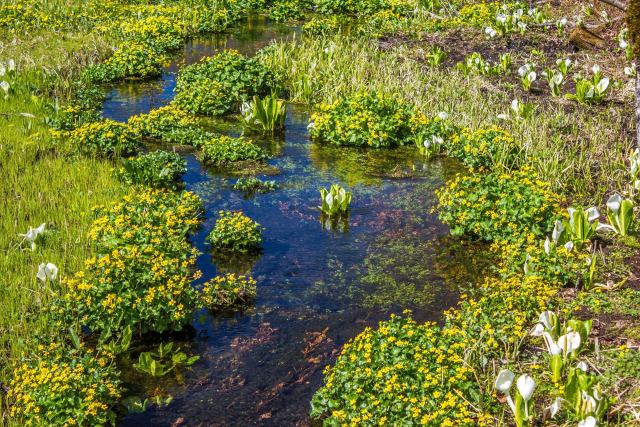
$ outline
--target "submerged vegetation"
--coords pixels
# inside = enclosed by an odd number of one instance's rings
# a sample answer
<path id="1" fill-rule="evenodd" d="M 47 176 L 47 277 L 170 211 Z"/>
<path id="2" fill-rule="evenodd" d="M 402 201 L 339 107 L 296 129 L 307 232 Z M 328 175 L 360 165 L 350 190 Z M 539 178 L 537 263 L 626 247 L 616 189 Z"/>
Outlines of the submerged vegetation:
<path id="1" fill-rule="evenodd" d="M 435 195 L 435 206 L 418 207 L 424 217 L 431 207 L 456 239 L 475 241 L 489 249 L 494 265 L 473 283 L 455 283 L 462 291 L 458 303 L 444 312 L 441 324 L 414 321 L 410 310 L 365 328 L 337 351 L 318 358 L 308 355 L 325 340 L 321 331 L 305 345 L 304 360 L 314 366 L 327 359 L 323 385 L 312 395 L 310 416 L 327 425 L 565 425 L 621 425 L 637 423 L 640 383 L 637 378 L 638 305 L 637 272 L 638 225 L 635 217 L 640 159 L 632 149 L 630 77 L 635 70 L 624 27 L 610 51 L 576 52 L 567 49 L 566 37 L 568 13 L 614 25 L 605 8 L 595 15 L 592 6 L 579 10 L 544 2 L 539 8 L 519 3 L 341 0 L 253 2 L 52 2 L 1 4 L 0 114 L 5 121 L 0 168 L 4 171 L 2 230 L 3 313 L 0 317 L 0 383 L 2 421 L 10 425 L 110 425 L 121 417 L 127 367 L 158 378 L 173 371 L 195 364 L 200 358 L 167 342 L 143 352 L 145 341 L 190 329 L 197 309 L 218 316 L 257 299 L 258 287 L 250 272 L 260 252 L 269 253 L 268 229 L 230 205 L 221 209 L 207 234 L 217 272 L 201 282 L 198 254 L 191 240 L 207 215 L 202 198 L 185 189 L 181 176 L 188 172 L 182 149 L 220 175 L 267 161 L 279 150 L 216 126 L 230 119 L 275 137 L 288 127 L 286 101 L 309 104 L 308 135 L 317 148 L 343 150 L 408 150 L 432 168 L 445 156 L 456 159 L 462 171 L 448 178 Z M 275 21 L 306 20 L 302 35 L 268 45 L 252 58 L 229 48 L 179 69 L 171 103 L 120 122 L 101 117 L 100 109 L 109 83 L 158 78 L 188 39 L 200 34 L 224 31 L 250 11 L 267 14 Z M 337 184 L 321 189 L 320 228 L 349 233 L 352 194 L 377 205 L 377 186 L 345 180 L 352 192 Z M 381 297 L 400 304 L 431 301 L 433 296 L 386 281 L 389 263 L 370 254 L 363 262 L 364 304 L 382 306 Z M 247 176 L 232 186 L 247 196 L 280 189 L 274 182 Z M 278 205 L 288 221 L 318 213 L 316 194 L 306 204 Z M 354 217 L 354 225 L 368 221 L 378 234 L 407 207 L 399 205 L 377 218 Z M 388 177 L 406 181 L 418 176 L 416 163 L 398 164 Z M 407 250 L 398 276 L 421 273 L 411 264 L 421 255 Z M 626 329 L 607 329 L 608 317 L 628 313 Z M 243 353 L 266 337 L 259 335 L 245 343 L 235 339 L 231 344 Z M 398 226 L 417 239 L 424 234 L 413 223 Z M 342 264 L 329 265 L 339 278 Z M 375 288 L 384 288 L 379 295 L 364 295 Z M 341 244 L 341 233 L 333 233 L 336 247 Z M 160 393 L 148 398 L 171 402 Z"/>

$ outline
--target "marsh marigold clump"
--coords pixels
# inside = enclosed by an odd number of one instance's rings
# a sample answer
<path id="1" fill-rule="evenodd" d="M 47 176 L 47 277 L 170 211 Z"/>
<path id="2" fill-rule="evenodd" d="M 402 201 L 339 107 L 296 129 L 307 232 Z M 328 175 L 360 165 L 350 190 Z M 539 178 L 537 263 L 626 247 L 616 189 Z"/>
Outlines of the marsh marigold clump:
<path id="1" fill-rule="evenodd" d="M 503 129 L 496 126 L 488 128 L 483 128 L 473 131 L 466 128 L 457 133 L 454 133 L 445 143 L 447 154 L 460 160 L 467 166 L 473 169 L 483 169 L 490 168 L 498 164 L 505 166 L 509 166 L 513 163 L 513 159 L 515 150 L 515 145 L 513 137 Z"/>
<path id="2" fill-rule="evenodd" d="M 214 248 L 239 252 L 245 252 L 254 251 L 259 249 L 262 241 L 260 224 L 252 220 L 241 212 L 223 211 L 219 211 L 219 217 L 214 228 L 210 234 L 208 239 Z"/>
<path id="3" fill-rule="evenodd" d="M 255 95 L 260 96 L 265 96 L 273 89 L 275 78 L 271 72 L 253 58 L 248 58 L 234 50 L 227 50 L 210 57 L 203 58 L 200 62 L 186 67 L 179 73 L 175 89 L 176 95 L 173 102 L 180 107 L 195 114 L 216 115 L 221 115 L 240 105 L 241 101 Z"/>
<path id="4" fill-rule="evenodd" d="M 472 391 L 477 389 L 472 370 L 465 362 L 463 356 L 466 343 L 458 338 L 457 331 L 442 330 L 433 323 L 418 324 L 410 318 L 392 315 L 390 320 L 380 323 L 377 329 L 368 328 L 345 345 L 334 366 L 325 368 L 325 385 L 313 396 L 311 416 L 324 418 L 325 425 L 390 425 L 473 426 L 485 424 L 485 415 L 475 413 L 468 401 Z"/>
<path id="5" fill-rule="evenodd" d="M 76 319 L 93 331 L 109 330 L 113 332 L 129 327 L 135 330 L 163 332 L 169 330 L 180 330 L 190 319 L 191 313 L 197 304 L 197 293 L 191 285 L 192 281 L 200 277 L 200 273 L 194 269 L 196 250 L 191 247 L 186 239 L 187 233 L 199 224 L 201 205 L 199 197 L 187 192 L 177 193 L 160 190 L 150 190 L 131 194 L 113 206 L 96 209 L 97 217 L 89 233 L 96 255 L 85 261 L 85 268 L 67 281 L 69 291 L 53 304 L 52 313 L 61 326 L 72 323 Z"/>
<path id="6" fill-rule="evenodd" d="M 243 137 L 234 138 L 224 135 L 209 138 L 200 145 L 201 157 L 204 162 L 214 166 L 221 167 L 229 166 L 235 162 L 246 161 L 262 161 L 268 156 L 263 149 L 248 139 Z"/>
<path id="7" fill-rule="evenodd" d="M 205 283 L 202 290 L 201 297 L 202 302 L 205 307 L 213 309 L 219 309 L 244 303 L 256 297 L 256 281 L 250 276 L 239 275 L 230 273 L 223 276 L 219 276 Z"/>
<path id="8" fill-rule="evenodd" d="M 525 242 L 530 244 L 545 236 L 551 230 L 560 210 L 560 197 L 551 191 L 550 184 L 538 179 L 530 168 L 525 168 L 510 173 L 496 172 L 474 175 L 459 175 L 454 179 L 447 182 L 445 187 L 437 190 L 439 219 L 450 227 L 453 235 L 470 235 L 487 241 L 502 240 L 513 242 Z"/>
<path id="9" fill-rule="evenodd" d="M 58 344 L 47 346 L 39 346 L 36 357 L 24 362 L 15 369 L 9 388 L 8 398 L 13 404 L 9 414 L 25 426 L 91 426 L 112 424 L 117 416 L 110 409 L 117 403 L 122 391 L 119 379 L 119 373 L 115 367 L 113 360 L 84 348 L 76 349 L 67 348 Z"/>
<path id="10" fill-rule="evenodd" d="M 162 72 L 162 68 L 168 58 L 160 51 L 151 45 L 146 43 L 135 41 L 125 41 L 119 45 L 115 52 L 104 63 L 88 67 L 83 72 L 83 77 L 97 83 L 106 82 L 128 78 L 135 78 L 142 79 L 159 76 Z"/>
<path id="11" fill-rule="evenodd" d="M 487 357 L 495 356 L 500 357 L 505 350 L 510 351 L 517 349 L 523 338 L 529 333 L 532 321 L 543 311 L 554 308 L 558 287 L 551 284 L 539 276 L 530 276 L 514 275 L 505 279 L 493 278 L 486 279 L 474 292 L 474 296 L 463 295 L 458 307 L 446 313 L 448 329 L 457 329 L 459 335 L 475 346 L 481 354 Z"/>
<path id="12" fill-rule="evenodd" d="M 414 133 L 411 123 L 414 110 L 412 106 L 394 97 L 373 93 L 359 93 L 350 97 L 340 99 L 331 104 L 321 104 L 316 112 L 312 114 L 309 129 L 310 137 L 320 142 L 335 145 L 380 148 L 399 146 L 413 143 Z"/>
<path id="13" fill-rule="evenodd" d="M 108 119 L 104 119 L 98 121 L 86 123 L 70 131 L 51 130 L 53 136 L 62 140 L 67 138 L 74 149 L 84 154 L 102 156 L 125 155 L 133 153 L 138 149 L 140 142 L 126 124 L 121 123 Z"/>
<path id="14" fill-rule="evenodd" d="M 178 49 L 182 46 L 187 35 L 187 25 L 183 22 L 173 19 L 168 16 L 151 16 L 146 18 L 138 20 L 127 21 L 121 24 L 121 30 L 123 37 L 143 43 L 147 43 L 160 51 L 168 51 Z"/>
<path id="15" fill-rule="evenodd" d="M 212 133 L 204 130 L 197 126 L 198 122 L 195 116 L 173 104 L 171 104 L 160 108 L 152 110 L 149 113 L 133 116 L 129 119 L 128 123 L 132 131 L 143 137 L 159 140 L 165 143 L 187 145 L 199 147 L 206 141 L 214 137 Z"/>

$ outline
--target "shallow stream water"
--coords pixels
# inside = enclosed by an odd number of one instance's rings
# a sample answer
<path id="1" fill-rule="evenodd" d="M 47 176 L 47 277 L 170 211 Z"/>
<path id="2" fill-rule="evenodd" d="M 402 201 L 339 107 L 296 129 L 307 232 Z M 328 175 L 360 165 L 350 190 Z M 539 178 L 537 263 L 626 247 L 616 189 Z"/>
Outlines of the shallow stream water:
<path id="1" fill-rule="evenodd" d="M 258 282 L 257 299 L 243 311 L 211 314 L 205 311 L 196 314 L 190 331 L 170 338 L 190 354 L 197 354 L 202 358 L 183 375 L 154 382 L 131 371 L 123 373 L 131 394 L 151 393 L 174 396 L 172 403 L 161 408 L 153 406 L 144 413 L 128 415 L 121 420 L 121 426 L 238 426 L 261 425 L 287 426 L 308 425 L 309 402 L 315 390 L 322 385 L 322 369 L 334 360 L 341 346 L 365 328 L 409 308 L 417 320 L 440 320 L 443 311 L 456 303 L 459 285 L 469 284 L 484 266 L 477 251 L 449 237 L 448 230 L 430 211 L 435 203 L 434 191 L 461 169 L 447 158 L 426 162 L 411 148 L 371 151 L 320 146 L 309 141 L 306 130 L 309 114 L 304 108 L 289 106 L 284 134 L 271 138 L 255 137 L 273 155 L 268 164 L 280 170 L 276 175 L 259 177 L 277 182 L 278 190 L 248 198 L 231 188 L 237 178 L 205 169 L 193 154 L 185 153 L 189 171 L 184 177 L 187 189 L 199 195 L 205 202 L 206 214 L 201 228 L 191 236 L 191 241 L 201 252 L 197 266 L 205 273 L 198 285 L 220 273 L 235 272 L 252 275 Z M 179 68 L 225 48 L 234 48 L 249 56 L 273 40 L 290 36 L 295 30 L 271 24 L 263 18 L 251 18 L 233 33 L 189 41 L 182 53 L 157 81 L 119 84 L 113 88 L 104 104 L 104 116 L 120 121 L 170 102 Z M 214 255 L 205 240 L 220 209 L 241 210 L 264 227 L 262 254 L 225 260 Z M 337 182 L 354 192 L 349 220 L 338 224 L 324 223 L 319 216 L 319 189 Z M 221 130 L 236 135 L 243 131 L 238 122 L 228 119 Z"/>

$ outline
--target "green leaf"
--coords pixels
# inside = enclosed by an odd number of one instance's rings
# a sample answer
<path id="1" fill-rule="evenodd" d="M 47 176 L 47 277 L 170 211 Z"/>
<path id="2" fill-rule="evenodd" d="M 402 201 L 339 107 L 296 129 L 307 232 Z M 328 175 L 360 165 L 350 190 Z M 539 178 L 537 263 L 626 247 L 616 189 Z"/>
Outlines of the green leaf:
<path id="1" fill-rule="evenodd" d="M 71 326 L 69 329 L 70 336 L 73 344 L 76 349 L 78 349 L 81 347 L 81 343 L 80 339 L 75 331 Z"/>

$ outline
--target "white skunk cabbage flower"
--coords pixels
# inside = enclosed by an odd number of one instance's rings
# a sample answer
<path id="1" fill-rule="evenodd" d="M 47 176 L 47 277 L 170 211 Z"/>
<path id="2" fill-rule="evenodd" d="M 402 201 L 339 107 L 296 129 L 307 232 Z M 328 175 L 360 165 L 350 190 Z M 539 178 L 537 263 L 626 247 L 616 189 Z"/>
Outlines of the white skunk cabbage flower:
<path id="1" fill-rule="evenodd" d="M 565 354 L 568 354 L 578 350 L 581 344 L 581 335 L 577 332 L 570 332 L 558 338 L 558 346 L 562 349 Z"/>
<path id="2" fill-rule="evenodd" d="M 554 418 L 557 414 L 559 411 L 561 407 L 561 403 L 562 399 L 560 397 L 556 397 L 556 398 L 553 402 L 547 409 L 549 413 L 550 418 Z"/>
<path id="3" fill-rule="evenodd" d="M 590 416 L 586 418 L 578 423 L 578 427 L 594 427 L 597 425 L 597 421 L 596 420 L 593 416 Z"/>
<path id="4" fill-rule="evenodd" d="M 501 370 L 496 378 L 495 385 L 496 390 L 497 390 L 504 394 L 508 394 L 512 386 L 515 375 L 513 372 L 507 369 Z"/>
<path id="5" fill-rule="evenodd" d="M 539 322 L 548 330 L 552 330 L 554 325 L 555 324 L 557 320 L 557 315 L 552 311 L 548 310 L 543 312 L 539 315 Z"/>
<path id="6" fill-rule="evenodd" d="M 532 377 L 527 374 L 522 374 L 518 379 L 516 383 L 517 388 L 524 401 L 527 402 L 531 399 L 536 386 L 536 382 Z"/>
<path id="7" fill-rule="evenodd" d="M 36 275 L 36 278 L 44 282 L 48 280 L 53 281 L 57 278 L 58 270 L 57 266 L 52 263 L 40 263 L 38 271 Z"/>
<path id="8" fill-rule="evenodd" d="M 34 250 L 35 248 L 35 241 L 39 235 L 45 232 L 46 223 L 42 223 L 41 225 L 35 228 L 30 228 L 27 232 L 23 234 L 19 234 L 19 236 L 23 237 L 26 242 L 30 244 L 31 249 Z"/>

